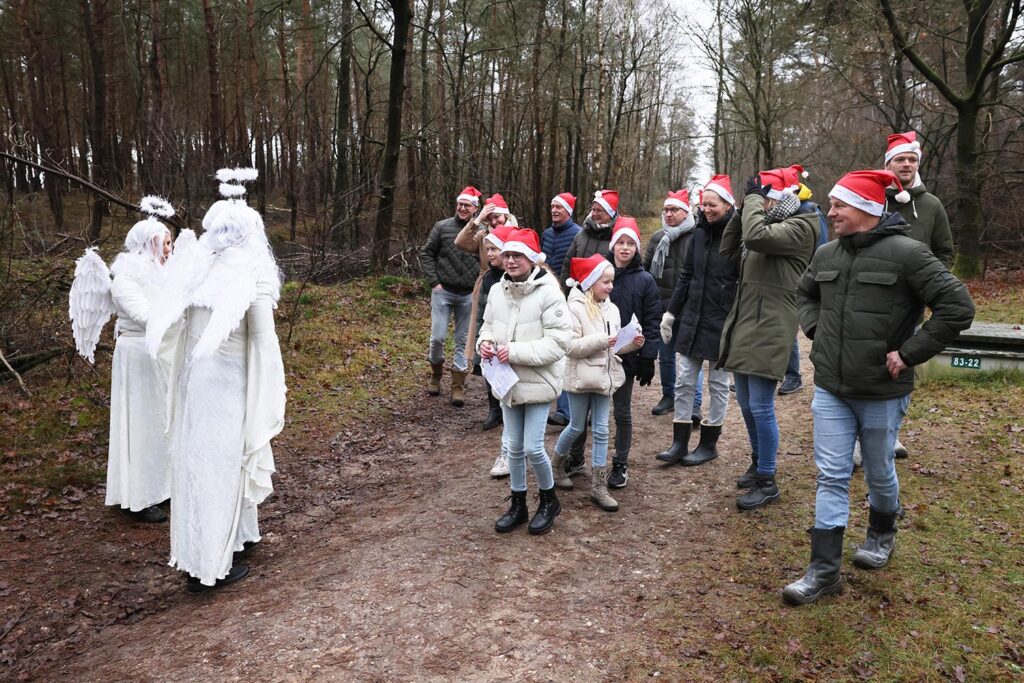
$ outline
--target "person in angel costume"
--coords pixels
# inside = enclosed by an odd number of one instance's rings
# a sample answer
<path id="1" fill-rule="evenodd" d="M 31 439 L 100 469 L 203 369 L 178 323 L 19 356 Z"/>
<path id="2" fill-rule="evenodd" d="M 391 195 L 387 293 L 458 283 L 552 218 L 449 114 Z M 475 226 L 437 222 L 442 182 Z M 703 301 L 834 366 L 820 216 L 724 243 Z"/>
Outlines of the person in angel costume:
<path id="1" fill-rule="evenodd" d="M 170 404 L 171 480 L 170 566 L 188 573 L 186 588 L 194 593 L 236 582 L 249 574 L 247 566 L 234 563 L 235 553 L 244 551 L 260 540 L 256 508 L 272 491 L 273 458 L 270 441 L 283 428 L 286 392 L 283 365 L 272 314 L 279 297 L 281 278 L 259 214 L 245 203 L 243 182 L 255 181 L 256 169 L 223 169 L 217 174 L 223 199 L 211 206 L 203 220 L 204 233 L 194 245 L 177 251 L 168 262 L 164 305 L 147 326 L 147 350 L 154 357 L 174 321 L 183 320 L 172 364 Z"/>
<path id="2" fill-rule="evenodd" d="M 160 197 L 147 196 L 142 199 L 139 210 L 150 215 L 132 227 L 127 234 L 123 251 L 116 257 L 109 270 L 94 248 L 90 248 L 77 262 L 69 303 L 69 311 L 78 352 L 92 363 L 101 331 L 113 313 L 117 314 L 116 339 L 112 363 L 110 426 L 105 505 L 119 507 L 130 516 L 143 522 L 164 522 L 168 515 L 157 505 L 170 497 L 169 445 L 166 433 L 165 404 L 168 365 L 150 358 L 145 349 L 145 328 L 160 290 L 163 264 L 172 252 L 171 231 L 156 218 L 174 215 L 174 208 Z"/>

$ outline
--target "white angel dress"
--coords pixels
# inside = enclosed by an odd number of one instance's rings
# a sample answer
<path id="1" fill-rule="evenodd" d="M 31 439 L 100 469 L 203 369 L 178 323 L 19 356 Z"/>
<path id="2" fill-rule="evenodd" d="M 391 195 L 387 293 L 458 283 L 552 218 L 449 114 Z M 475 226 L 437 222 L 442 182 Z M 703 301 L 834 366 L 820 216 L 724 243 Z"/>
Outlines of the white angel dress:
<path id="1" fill-rule="evenodd" d="M 166 429 L 166 398 L 169 361 L 165 353 L 162 360 L 150 358 L 145 345 L 145 328 L 150 312 L 160 293 L 161 268 L 152 243 L 162 241 L 168 229 L 156 220 L 145 220 L 133 227 L 126 238 L 126 250 L 116 257 L 109 271 L 93 249 L 78 261 L 71 297 L 71 313 L 80 350 L 91 361 L 100 332 L 112 313 L 116 313 L 115 342 L 112 364 L 109 439 L 105 504 L 139 512 L 168 499 L 170 495 L 170 444 Z M 100 315 L 87 315 L 89 308 Z"/>
<path id="2" fill-rule="evenodd" d="M 172 478 L 169 564 L 210 586 L 226 576 L 232 566 L 232 554 L 243 549 L 245 543 L 261 541 L 256 508 L 272 491 L 273 456 L 270 441 L 283 429 L 286 392 L 282 359 L 273 317 L 280 288 L 280 276 L 266 240 L 260 215 L 240 201 L 223 210 L 192 250 L 178 250 L 168 263 L 168 293 L 170 300 L 146 330 L 149 354 L 157 353 L 166 328 L 178 315 L 185 322 L 171 371 L 170 418 Z"/>

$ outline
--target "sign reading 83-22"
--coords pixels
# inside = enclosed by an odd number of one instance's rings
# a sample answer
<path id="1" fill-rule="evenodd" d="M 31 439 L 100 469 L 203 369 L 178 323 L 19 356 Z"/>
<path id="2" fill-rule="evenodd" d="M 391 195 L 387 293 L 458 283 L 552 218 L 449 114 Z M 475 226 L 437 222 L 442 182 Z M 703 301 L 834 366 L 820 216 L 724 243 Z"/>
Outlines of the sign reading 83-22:
<path id="1" fill-rule="evenodd" d="M 955 368 L 972 369 L 981 369 L 981 356 L 956 355 L 952 355 L 951 360 L 951 367 Z"/>

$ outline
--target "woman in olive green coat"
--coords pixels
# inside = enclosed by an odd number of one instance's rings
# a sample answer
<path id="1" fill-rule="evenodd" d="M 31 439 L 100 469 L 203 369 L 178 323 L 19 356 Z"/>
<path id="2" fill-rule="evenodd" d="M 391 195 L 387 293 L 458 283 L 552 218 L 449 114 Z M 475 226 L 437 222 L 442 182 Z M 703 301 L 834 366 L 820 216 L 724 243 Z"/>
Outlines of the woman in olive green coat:
<path id="1" fill-rule="evenodd" d="M 737 260 L 740 273 L 734 305 L 724 324 L 718 366 L 734 373 L 737 397 L 750 439 L 753 463 L 736 484 L 750 490 L 737 499 L 740 509 L 754 509 L 777 499 L 780 494 L 775 479 L 778 432 L 774 403 L 777 384 L 784 376 L 797 326 L 796 285 L 816 249 L 820 229 L 814 203 L 800 201 L 795 194 L 799 186 L 799 166 L 763 172 L 748 179 L 744 204 L 726 227 L 721 244 L 721 253 Z"/>

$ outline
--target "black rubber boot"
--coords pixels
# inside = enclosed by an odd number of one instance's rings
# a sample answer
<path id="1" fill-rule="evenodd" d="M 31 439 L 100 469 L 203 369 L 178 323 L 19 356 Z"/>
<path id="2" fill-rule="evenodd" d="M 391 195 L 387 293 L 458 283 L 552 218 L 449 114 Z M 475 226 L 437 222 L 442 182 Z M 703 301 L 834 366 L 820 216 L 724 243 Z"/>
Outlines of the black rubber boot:
<path id="1" fill-rule="evenodd" d="M 495 428 L 503 423 L 503 418 L 500 401 L 494 397 L 489 384 L 484 384 L 487 388 L 487 392 L 489 408 L 489 412 L 482 425 L 482 429 L 485 431 Z"/>
<path id="2" fill-rule="evenodd" d="M 677 422 L 673 421 L 673 441 L 670 447 L 666 450 L 656 455 L 656 460 L 671 464 L 679 464 L 683 457 L 688 454 L 688 443 L 690 438 L 692 427 L 692 423 L 688 422 Z"/>
<path id="3" fill-rule="evenodd" d="M 554 487 L 546 490 L 542 489 L 539 491 L 540 497 L 540 503 L 538 509 L 529 523 L 528 530 L 529 534 L 536 535 L 544 534 L 550 531 L 553 527 L 555 519 L 560 512 L 560 504 L 557 498 Z"/>
<path id="4" fill-rule="evenodd" d="M 823 529 L 813 528 L 808 530 L 811 538 L 811 560 L 805 575 L 800 579 L 786 586 L 782 592 L 784 601 L 793 605 L 812 604 L 822 597 L 841 592 L 843 585 L 840 569 L 842 556 L 844 527 L 837 527 L 832 529 Z"/>
<path id="5" fill-rule="evenodd" d="M 757 463 L 757 457 L 752 453 L 751 456 L 751 464 L 747 469 L 736 481 L 737 488 L 743 489 L 752 487 L 756 481 Z"/>
<path id="6" fill-rule="evenodd" d="M 681 464 L 685 466 L 693 466 L 700 465 L 715 459 L 718 457 L 716 446 L 722 431 L 722 425 L 715 426 L 703 425 L 700 431 L 700 440 L 696 449 L 692 452 L 686 455 L 681 458 Z"/>
<path id="7" fill-rule="evenodd" d="M 865 542 L 857 548 L 852 559 L 855 566 L 864 569 L 876 569 L 884 567 L 889 561 L 894 550 L 897 529 L 895 523 L 898 512 L 884 513 L 879 511 L 872 507 L 869 512 L 869 525 Z"/>
<path id="8" fill-rule="evenodd" d="M 701 413 L 696 413 L 691 416 L 692 429 L 694 434 L 701 429 L 703 419 Z"/>
<path id="9" fill-rule="evenodd" d="M 755 482 L 748 492 L 738 497 L 737 501 L 737 505 L 740 509 L 747 510 L 759 508 L 779 498 L 780 493 L 775 480 L 775 474 L 767 475 L 755 474 Z"/>
<path id="10" fill-rule="evenodd" d="M 519 526 L 528 521 L 528 511 L 526 503 L 526 491 L 512 491 L 510 496 L 511 502 L 510 506 L 507 512 L 495 522 L 495 531 L 499 533 L 507 533 L 512 531 Z"/>

